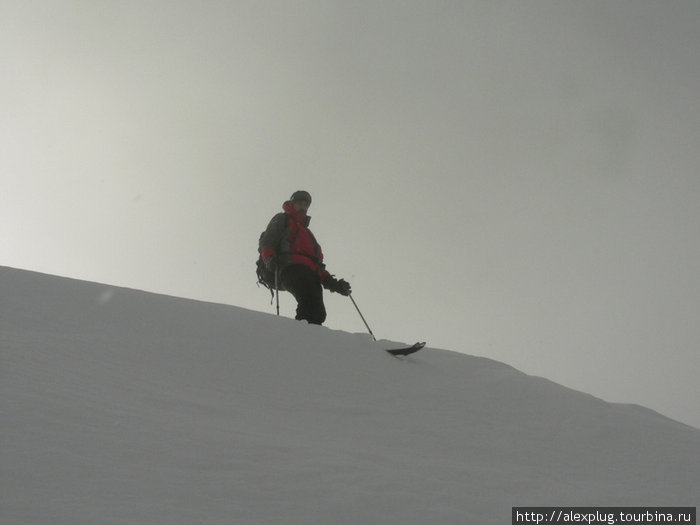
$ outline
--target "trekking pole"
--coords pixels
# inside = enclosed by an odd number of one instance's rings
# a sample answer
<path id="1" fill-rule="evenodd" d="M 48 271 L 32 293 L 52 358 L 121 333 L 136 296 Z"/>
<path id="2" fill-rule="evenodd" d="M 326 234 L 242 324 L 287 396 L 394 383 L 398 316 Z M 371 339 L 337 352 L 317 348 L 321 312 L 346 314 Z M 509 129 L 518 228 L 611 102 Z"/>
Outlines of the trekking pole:
<path id="1" fill-rule="evenodd" d="M 376 341 L 376 338 L 368 324 L 354 299 L 350 293 L 349 296 L 352 302 L 361 318 L 368 330 L 374 341 Z"/>
<path id="2" fill-rule="evenodd" d="M 278 317 L 280 312 L 279 305 L 279 286 L 278 282 L 279 276 L 279 271 L 276 267 L 275 270 L 275 284 L 276 306 L 276 312 Z"/>

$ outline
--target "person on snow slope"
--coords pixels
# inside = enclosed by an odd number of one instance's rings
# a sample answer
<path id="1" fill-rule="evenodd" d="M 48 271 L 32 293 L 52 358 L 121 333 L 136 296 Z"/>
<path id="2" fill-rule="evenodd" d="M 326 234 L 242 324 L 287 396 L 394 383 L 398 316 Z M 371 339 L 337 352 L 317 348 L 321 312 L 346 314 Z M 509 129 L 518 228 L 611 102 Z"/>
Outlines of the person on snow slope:
<path id="1" fill-rule="evenodd" d="M 321 325 L 326 320 L 326 310 L 324 305 L 322 287 L 345 296 L 351 295 L 351 286 L 343 279 L 338 280 L 325 269 L 321 247 L 309 229 L 310 217 L 306 214 L 311 204 L 311 195 L 305 191 L 295 191 L 289 200 L 283 203 L 283 212 L 277 214 L 272 218 L 260 239 L 259 251 L 266 267 L 273 272 L 278 272 L 279 289 L 289 291 L 297 301 L 296 320 L 305 320 L 309 323 Z"/>

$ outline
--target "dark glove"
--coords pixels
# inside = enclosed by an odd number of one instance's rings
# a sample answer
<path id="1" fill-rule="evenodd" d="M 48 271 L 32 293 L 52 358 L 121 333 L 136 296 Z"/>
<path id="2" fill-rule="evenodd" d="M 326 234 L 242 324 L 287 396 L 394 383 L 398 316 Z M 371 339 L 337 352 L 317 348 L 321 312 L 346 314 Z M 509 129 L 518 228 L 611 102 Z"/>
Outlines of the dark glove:
<path id="1" fill-rule="evenodd" d="M 330 276 L 327 288 L 332 292 L 338 293 L 344 296 L 349 296 L 351 293 L 351 288 L 350 284 L 343 279 L 337 280 Z"/>
<path id="2" fill-rule="evenodd" d="M 339 293 L 344 296 L 349 296 L 351 293 L 351 286 L 348 282 L 343 279 L 341 279 L 338 283 L 338 293 Z"/>

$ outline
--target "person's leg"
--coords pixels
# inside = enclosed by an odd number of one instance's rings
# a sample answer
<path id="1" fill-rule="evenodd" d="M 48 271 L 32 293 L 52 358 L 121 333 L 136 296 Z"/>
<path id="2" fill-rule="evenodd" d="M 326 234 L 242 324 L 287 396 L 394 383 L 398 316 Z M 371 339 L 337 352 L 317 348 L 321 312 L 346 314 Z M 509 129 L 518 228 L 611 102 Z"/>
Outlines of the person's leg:
<path id="1" fill-rule="evenodd" d="M 280 277 L 284 288 L 294 296 L 297 302 L 296 320 L 305 320 L 311 324 L 316 324 L 320 325 L 326 320 L 326 312 L 323 300 L 322 289 L 318 275 L 305 265 L 292 265 L 284 269 Z"/>

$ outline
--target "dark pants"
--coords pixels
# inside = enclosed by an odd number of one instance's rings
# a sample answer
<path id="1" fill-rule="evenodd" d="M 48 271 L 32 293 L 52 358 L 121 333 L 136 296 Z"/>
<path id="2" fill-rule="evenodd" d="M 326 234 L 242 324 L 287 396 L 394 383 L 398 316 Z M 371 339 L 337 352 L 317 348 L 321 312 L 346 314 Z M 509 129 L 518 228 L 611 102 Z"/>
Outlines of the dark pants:
<path id="1" fill-rule="evenodd" d="M 280 277 L 283 287 L 293 295 L 297 302 L 296 319 L 309 321 L 307 323 L 320 325 L 326 320 L 326 312 L 323 300 L 322 289 L 319 276 L 312 270 L 306 266 L 298 264 L 294 264 L 285 268 L 282 272 Z"/>

